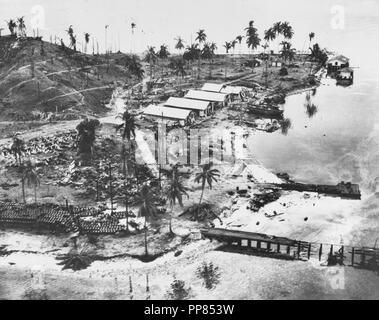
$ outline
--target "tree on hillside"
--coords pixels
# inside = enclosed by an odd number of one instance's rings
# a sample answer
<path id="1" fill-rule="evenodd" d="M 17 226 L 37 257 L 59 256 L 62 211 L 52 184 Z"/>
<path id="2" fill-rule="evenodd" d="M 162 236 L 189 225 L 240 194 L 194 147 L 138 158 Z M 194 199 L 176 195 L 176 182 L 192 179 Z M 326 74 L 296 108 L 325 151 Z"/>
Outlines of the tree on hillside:
<path id="1" fill-rule="evenodd" d="M 93 153 L 93 149 L 96 138 L 96 130 L 100 125 L 100 121 L 93 119 L 90 120 L 87 118 L 80 123 L 76 128 L 77 132 L 77 141 L 78 153 L 83 163 L 88 163 L 92 157 Z"/>
<path id="2" fill-rule="evenodd" d="M 69 36 L 70 40 L 70 48 L 74 50 L 75 52 L 76 50 L 76 35 L 75 37 L 73 27 L 74 26 L 70 25 L 68 30 L 66 31 Z"/>
<path id="3" fill-rule="evenodd" d="M 37 203 L 37 189 L 40 185 L 40 179 L 35 166 L 31 161 L 32 160 L 29 160 L 25 162 L 23 169 L 24 180 L 29 188 L 33 187 L 34 191 L 35 203 Z"/>
<path id="4" fill-rule="evenodd" d="M 10 32 L 12 36 L 15 36 L 16 34 L 17 23 L 12 19 L 11 18 L 8 22 L 7 20 L 7 25 Z"/>
<path id="5" fill-rule="evenodd" d="M 26 27 L 24 17 L 21 17 L 17 19 L 18 25 L 18 33 L 19 37 L 26 37 Z"/>
<path id="6" fill-rule="evenodd" d="M 143 79 L 144 75 L 144 70 L 142 65 L 138 56 L 134 55 L 133 54 L 130 58 L 129 55 L 126 59 L 125 65 L 132 74 L 137 77 L 140 82 Z"/>
<path id="7" fill-rule="evenodd" d="M 247 40 L 246 40 L 248 48 L 252 49 L 252 53 L 260 44 L 261 39 L 260 38 L 257 30 L 254 26 L 254 21 L 250 21 L 249 24 L 249 26 L 245 29 L 246 33 L 246 36 Z"/>
<path id="8" fill-rule="evenodd" d="M 197 43 L 195 43 L 190 46 L 187 46 L 186 50 L 183 55 L 183 59 L 189 63 L 194 62 L 192 61 L 198 60 L 200 55 L 201 55 L 201 51 Z"/>
<path id="9" fill-rule="evenodd" d="M 169 66 L 173 71 L 175 75 L 180 77 L 182 80 L 186 74 L 185 67 L 185 63 L 183 59 L 181 58 L 177 59 L 172 59 Z"/>
<path id="10" fill-rule="evenodd" d="M 157 208 L 155 204 L 156 202 L 156 197 L 149 186 L 145 184 L 142 188 L 139 195 L 134 203 L 134 205 L 138 207 L 138 215 L 145 218 L 144 227 L 145 238 L 144 236 L 145 244 L 145 256 L 148 256 L 147 232 L 148 228 L 147 227 L 147 221 L 152 218 L 156 217 L 157 212 Z"/>
<path id="11" fill-rule="evenodd" d="M 311 48 L 311 45 L 312 41 L 315 37 L 315 33 L 313 32 L 312 31 L 309 35 L 309 48 Z"/>
<path id="12" fill-rule="evenodd" d="M 84 35 L 85 43 L 85 53 L 87 53 L 88 45 L 90 41 L 90 35 L 89 33 L 85 33 Z"/>
<path id="13" fill-rule="evenodd" d="M 150 78 L 153 78 L 153 66 L 156 64 L 157 60 L 157 54 L 155 51 L 155 47 L 149 46 L 147 51 L 145 54 L 144 61 L 148 63 L 149 63 L 150 69 Z"/>
<path id="14" fill-rule="evenodd" d="M 21 167 L 22 161 L 22 157 L 25 152 L 26 152 L 25 143 L 23 140 L 15 136 L 14 138 L 13 136 L 13 141 L 9 151 L 14 156 L 16 163 L 18 163 Z"/>

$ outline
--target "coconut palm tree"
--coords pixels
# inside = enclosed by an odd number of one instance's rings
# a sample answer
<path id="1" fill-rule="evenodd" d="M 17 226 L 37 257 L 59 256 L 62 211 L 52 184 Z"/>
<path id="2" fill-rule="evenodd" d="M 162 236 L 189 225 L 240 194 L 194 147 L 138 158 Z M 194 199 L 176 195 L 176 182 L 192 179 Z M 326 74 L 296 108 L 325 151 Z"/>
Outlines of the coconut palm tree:
<path id="1" fill-rule="evenodd" d="M 34 190 L 35 203 L 37 203 L 37 189 L 40 185 L 40 179 L 35 166 L 31 161 L 32 160 L 27 160 L 29 161 L 26 161 L 23 167 L 23 180 L 27 182 L 26 183 L 29 188 L 33 186 Z"/>
<path id="2" fill-rule="evenodd" d="M 282 33 L 285 39 L 290 40 L 293 38 L 294 34 L 294 32 L 292 27 L 289 22 L 288 23 L 287 21 L 282 24 Z"/>
<path id="3" fill-rule="evenodd" d="M 265 31 L 264 35 L 264 39 L 268 45 L 270 41 L 271 42 L 275 40 L 277 35 L 276 31 L 272 28 L 269 28 L 269 29 Z"/>
<path id="4" fill-rule="evenodd" d="M 199 45 L 199 48 L 201 52 L 201 46 L 206 42 L 207 36 L 204 29 L 202 29 L 197 32 L 197 35 L 195 40 L 198 41 Z M 198 61 L 198 78 L 200 78 L 201 59 L 201 54 L 199 54 Z"/>
<path id="5" fill-rule="evenodd" d="M 182 80 L 186 74 L 185 68 L 185 64 L 184 60 L 180 58 L 181 59 L 173 59 L 171 62 L 169 66 L 173 71 L 175 75 L 180 77 Z M 180 81 L 179 79 L 179 83 L 180 85 Z"/>
<path id="6" fill-rule="evenodd" d="M 131 142 L 131 137 L 135 138 L 136 136 L 136 131 L 138 127 L 137 123 L 136 122 L 135 116 L 130 113 L 126 110 L 123 114 L 117 117 L 123 119 L 123 124 L 117 126 L 116 131 L 122 131 L 122 138 L 124 142 L 126 138 L 128 142 L 128 151 L 126 151 L 125 144 L 123 144 L 123 169 L 125 179 L 128 176 L 126 159 L 126 155 L 129 154 L 132 149 Z"/>
<path id="7" fill-rule="evenodd" d="M 201 172 L 197 173 L 195 178 L 195 182 L 197 183 L 201 183 L 202 189 L 202 191 L 198 205 L 199 209 L 202 202 L 204 193 L 204 191 L 207 183 L 210 189 L 212 189 L 213 183 L 219 181 L 216 179 L 220 177 L 220 171 L 216 169 L 212 169 L 213 165 L 212 161 L 211 163 L 207 164 L 204 165 Z"/>
<path id="8" fill-rule="evenodd" d="M 169 202 L 171 209 L 170 224 L 169 228 L 170 234 L 173 234 L 172 227 L 172 222 L 173 206 L 178 202 L 181 208 L 182 207 L 183 209 L 183 195 L 189 197 L 187 192 L 188 188 L 184 186 L 182 181 L 179 176 L 177 172 L 177 169 L 174 168 L 172 173 L 172 177 L 171 178 L 164 189 L 164 193 L 166 197 Z"/>
<path id="9" fill-rule="evenodd" d="M 250 21 L 249 24 L 249 26 L 244 30 L 246 31 L 247 45 L 252 51 L 253 52 L 260 44 L 261 39 L 260 38 L 257 30 L 254 26 L 254 21 Z"/>
<path id="10" fill-rule="evenodd" d="M 158 58 L 163 60 L 163 61 L 167 59 L 169 57 L 170 53 L 168 50 L 168 49 L 167 45 L 164 44 L 160 46 L 160 50 L 157 53 Z"/>
<path id="11" fill-rule="evenodd" d="M 26 27 L 24 17 L 21 17 L 17 19 L 18 25 L 18 29 L 19 33 L 18 33 L 20 37 L 26 37 Z"/>
<path id="12" fill-rule="evenodd" d="M 184 41 L 179 35 L 175 40 L 176 42 L 175 49 L 178 50 L 179 54 L 180 54 L 185 47 L 184 42 Z"/>
<path id="13" fill-rule="evenodd" d="M 134 55 L 130 56 L 132 57 L 128 57 L 125 63 L 125 65 L 133 75 L 135 75 L 140 82 L 143 79 L 144 75 L 144 70 L 142 65 L 138 56 Z"/>
<path id="14" fill-rule="evenodd" d="M 239 43 L 239 48 L 240 46 L 239 50 L 239 54 L 241 54 L 241 50 L 243 37 L 244 36 L 240 35 L 236 37 L 237 42 Z"/>
<path id="15" fill-rule="evenodd" d="M 10 21 L 6 21 L 8 28 L 11 34 L 11 36 L 15 36 L 16 34 L 17 23 L 12 19 L 8 20 Z"/>
<path id="16" fill-rule="evenodd" d="M 293 59 L 295 55 L 296 50 L 293 47 L 292 49 L 292 44 L 286 41 L 284 41 L 280 44 L 282 45 L 282 50 L 280 51 L 282 58 L 286 61 L 287 61 L 291 62 Z"/>
<path id="17" fill-rule="evenodd" d="M 148 63 L 149 63 L 150 69 L 150 78 L 154 77 L 153 76 L 153 67 L 157 61 L 157 54 L 155 51 L 155 47 L 149 46 L 144 58 L 144 61 Z"/>
<path id="18" fill-rule="evenodd" d="M 226 52 L 227 55 L 232 47 L 232 44 L 231 43 L 226 41 L 224 45 L 222 46 L 225 48 Z"/>
<path id="19" fill-rule="evenodd" d="M 134 203 L 138 208 L 138 215 L 145 218 L 144 224 L 145 238 L 145 256 L 148 256 L 147 233 L 147 220 L 156 217 L 157 209 L 156 204 L 155 206 L 156 200 L 156 198 L 154 194 L 149 186 L 145 184 L 142 188 L 139 195 L 136 199 L 135 203 Z"/>
<path id="20" fill-rule="evenodd" d="M 201 51 L 197 43 L 195 43 L 190 46 L 187 46 L 186 50 L 183 55 L 183 59 L 187 61 L 189 64 L 195 60 L 198 60 L 201 54 Z M 193 66 L 191 66 L 191 69 L 193 69 Z"/>
<path id="21" fill-rule="evenodd" d="M 313 40 L 315 37 L 315 33 L 313 32 L 312 31 L 309 35 L 309 48 L 311 48 L 311 44 Z"/>
<path id="22" fill-rule="evenodd" d="M 85 41 L 85 53 L 87 53 L 88 43 L 89 45 L 90 39 L 90 35 L 89 33 L 85 33 L 84 35 Z"/>

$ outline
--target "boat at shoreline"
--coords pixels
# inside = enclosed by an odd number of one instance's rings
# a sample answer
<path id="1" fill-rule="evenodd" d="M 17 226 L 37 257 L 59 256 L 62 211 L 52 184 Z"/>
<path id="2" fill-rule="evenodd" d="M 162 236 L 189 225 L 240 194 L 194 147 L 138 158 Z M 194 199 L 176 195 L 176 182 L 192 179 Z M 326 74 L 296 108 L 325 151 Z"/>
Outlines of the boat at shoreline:
<path id="1" fill-rule="evenodd" d="M 266 106 L 262 105 L 262 106 L 255 105 L 251 105 L 249 104 L 247 109 L 248 113 L 253 114 L 254 114 L 265 117 L 274 118 L 283 118 L 284 111 L 280 109 L 277 107 L 270 106 Z"/>

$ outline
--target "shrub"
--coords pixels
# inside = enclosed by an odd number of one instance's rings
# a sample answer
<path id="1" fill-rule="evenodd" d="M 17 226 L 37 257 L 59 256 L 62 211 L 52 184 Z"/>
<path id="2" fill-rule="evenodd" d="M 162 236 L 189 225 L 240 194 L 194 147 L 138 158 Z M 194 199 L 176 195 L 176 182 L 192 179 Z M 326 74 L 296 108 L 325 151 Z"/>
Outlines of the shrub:
<path id="1" fill-rule="evenodd" d="M 214 266 L 212 262 L 208 264 L 206 262 L 202 262 L 204 263 L 198 268 L 196 273 L 199 278 L 203 280 L 203 284 L 208 290 L 212 290 L 218 284 L 220 280 L 219 280 L 221 275 L 217 266 Z"/>
<path id="2" fill-rule="evenodd" d="M 188 287 L 187 289 L 185 282 L 181 280 L 176 280 L 176 278 L 172 284 L 171 283 L 170 289 L 167 293 L 167 297 L 168 296 L 170 300 L 184 300 L 188 298 L 189 298 L 191 289 Z"/>

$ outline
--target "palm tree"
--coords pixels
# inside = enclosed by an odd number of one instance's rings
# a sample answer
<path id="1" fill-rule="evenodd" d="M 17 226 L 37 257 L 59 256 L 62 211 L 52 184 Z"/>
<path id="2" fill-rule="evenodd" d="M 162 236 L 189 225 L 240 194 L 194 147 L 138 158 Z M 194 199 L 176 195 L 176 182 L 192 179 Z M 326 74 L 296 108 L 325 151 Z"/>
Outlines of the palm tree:
<path id="1" fill-rule="evenodd" d="M 158 51 L 157 55 L 160 59 L 165 60 L 169 57 L 170 53 L 168 50 L 168 49 L 167 45 L 164 44 L 160 46 L 160 50 Z"/>
<path id="2" fill-rule="evenodd" d="M 283 34 L 283 23 L 281 22 L 277 22 L 275 23 L 274 24 L 272 30 L 275 32 L 276 36 L 276 38 L 280 38 L 278 37 Z M 279 51 L 279 42 L 278 44 L 278 53 Z"/>
<path id="3" fill-rule="evenodd" d="M 180 76 L 179 80 L 181 78 L 183 79 L 186 74 L 185 67 L 185 63 L 183 59 L 173 59 L 170 64 L 170 68 L 172 68 L 175 75 Z M 180 83 L 180 80 L 179 81 Z"/>
<path id="4" fill-rule="evenodd" d="M 206 42 L 207 36 L 205 32 L 206 31 L 202 29 L 197 32 L 197 36 L 195 40 L 198 41 L 200 50 L 201 52 L 201 45 Z M 198 78 L 200 78 L 201 59 L 201 53 L 198 58 Z"/>
<path id="5" fill-rule="evenodd" d="M 197 183 L 201 183 L 202 187 L 202 191 L 198 206 L 200 210 L 200 206 L 202 202 L 205 188 L 206 184 L 208 184 L 209 188 L 212 189 L 213 182 L 218 182 L 217 178 L 221 177 L 220 176 L 220 171 L 216 169 L 212 169 L 213 165 L 212 161 L 211 163 L 207 164 L 204 165 L 202 171 L 196 174 L 195 181 Z M 197 213 L 198 215 L 198 210 Z"/>
<path id="6" fill-rule="evenodd" d="M 282 50 L 280 51 L 282 58 L 286 61 L 292 61 L 295 55 L 296 50 L 293 47 L 292 49 L 292 44 L 286 41 L 284 41 L 280 44 L 282 45 Z"/>
<path id="7" fill-rule="evenodd" d="M 275 40 L 277 35 L 276 31 L 272 28 L 269 28 L 269 29 L 265 31 L 264 36 L 264 40 L 268 43 Z"/>
<path id="8" fill-rule="evenodd" d="M 76 50 L 76 36 L 74 36 L 74 32 L 73 27 L 74 26 L 70 25 L 68 30 L 66 31 L 68 34 L 70 38 L 70 48 L 72 48 L 75 52 Z"/>
<path id="9" fill-rule="evenodd" d="M 140 82 L 143 79 L 144 75 L 144 70 L 142 65 L 138 56 L 134 55 L 131 56 L 131 57 L 127 59 L 125 65 L 133 75 L 135 75 Z"/>
<path id="10" fill-rule="evenodd" d="M 186 50 L 183 55 L 183 59 L 187 61 L 189 63 L 200 58 L 201 52 L 197 43 L 187 46 Z"/>
<path id="11" fill-rule="evenodd" d="M 149 46 L 144 58 L 144 61 L 148 63 L 149 63 L 150 67 L 150 78 L 154 77 L 153 76 L 153 66 L 157 61 L 157 55 L 155 51 L 155 47 Z"/>
<path id="12" fill-rule="evenodd" d="M 17 161 L 20 166 L 21 166 L 22 162 L 22 156 L 26 150 L 25 147 L 25 142 L 21 139 L 20 139 L 15 136 L 14 138 L 13 136 L 13 141 L 9 151 L 14 157 L 17 164 Z"/>
<path id="13" fill-rule="evenodd" d="M 85 33 L 84 35 L 85 41 L 85 53 L 87 53 L 87 48 L 90 41 L 90 35 L 89 33 Z"/>
<path id="14" fill-rule="evenodd" d="M 10 20 L 6 22 L 9 30 L 11 34 L 11 36 L 15 36 L 16 34 L 17 23 L 12 19 L 10 19 Z"/>
<path id="15" fill-rule="evenodd" d="M 30 161 L 32 160 L 27 160 L 29 161 L 26 161 L 23 167 L 23 179 L 27 184 L 29 188 L 33 186 L 34 190 L 35 203 L 37 203 L 37 189 L 40 185 L 40 179 L 35 167 L 35 165 Z"/>
<path id="16" fill-rule="evenodd" d="M 258 34 L 257 30 L 254 26 L 254 21 L 250 21 L 249 24 L 249 26 L 245 29 L 246 33 L 247 41 L 248 48 L 250 48 L 253 52 L 260 44 L 260 42 L 261 40 Z"/>
<path id="17" fill-rule="evenodd" d="M 130 154 L 131 149 L 131 137 L 135 138 L 136 136 L 136 131 L 138 127 L 137 123 L 136 122 L 135 116 L 130 113 L 126 110 L 123 114 L 117 117 L 123 119 L 123 124 L 117 126 L 116 131 L 122 131 L 122 138 L 124 142 L 126 138 L 128 142 L 128 152 L 126 152 L 124 144 L 123 147 L 123 167 L 124 177 L 126 178 L 128 174 L 127 172 L 126 157 L 126 153 Z"/>
<path id="18" fill-rule="evenodd" d="M 225 42 L 224 47 L 226 51 L 226 53 L 227 55 L 232 47 L 232 44 L 229 42 Z"/>
<path id="19" fill-rule="evenodd" d="M 150 187 L 145 184 L 142 188 L 140 194 L 137 198 L 135 202 L 135 205 L 139 208 L 138 210 L 139 216 L 144 217 L 145 219 L 144 223 L 145 239 L 145 256 L 148 256 L 147 237 L 147 220 L 151 218 L 156 216 L 157 210 L 157 208 L 155 204 L 156 200 L 156 198 Z"/>
<path id="20" fill-rule="evenodd" d="M 236 37 L 236 39 L 238 42 L 240 47 L 239 50 L 239 54 L 241 54 L 241 50 L 243 37 L 244 36 L 240 35 Z"/>
<path id="21" fill-rule="evenodd" d="M 22 37 L 26 37 L 26 27 L 24 17 L 21 17 L 17 19 L 18 24 L 19 36 Z"/>
<path id="22" fill-rule="evenodd" d="M 315 33 L 313 32 L 312 31 L 309 35 L 309 48 L 311 48 L 311 45 L 312 41 L 315 37 Z"/>
<path id="23" fill-rule="evenodd" d="M 282 25 L 282 33 L 285 39 L 290 40 L 293 38 L 294 32 L 292 27 L 289 22 L 284 22 Z"/>
<path id="24" fill-rule="evenodd" d="M 184 40 L 179 36 L 174 40 L 176 41 L 175 50 L 176 48 L 179 52 L 179 55 L 184 48 L 185 48 L 184 44 Z"/>
<path id="25" fill-rule="evenodd" d="M 172 176 L 168 183 L 164 189 L 164 193 L 166 197 L 170 204 L 171 210 L 170 222 L 170 226 L 169 228 L 170 234 L 173 234 L 172 227 L 172 222 L 173 206 L 178 202 L 181 208 L 182 207 L 183 209 L 183 195 L 185 195 L 189 197 L 187 192 L 188 188 L 185 187 L 177 172 L 177 168 L 173 168 Z"/>

